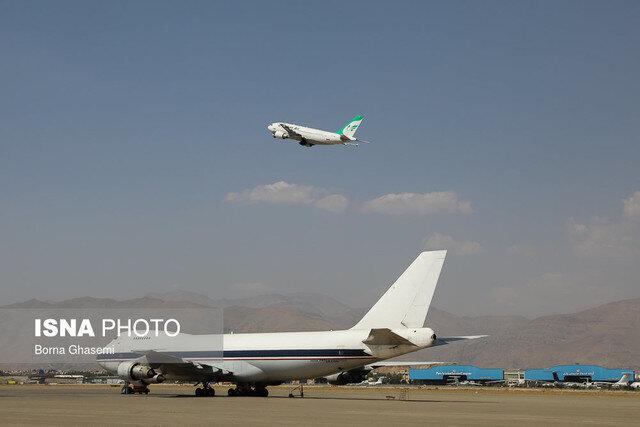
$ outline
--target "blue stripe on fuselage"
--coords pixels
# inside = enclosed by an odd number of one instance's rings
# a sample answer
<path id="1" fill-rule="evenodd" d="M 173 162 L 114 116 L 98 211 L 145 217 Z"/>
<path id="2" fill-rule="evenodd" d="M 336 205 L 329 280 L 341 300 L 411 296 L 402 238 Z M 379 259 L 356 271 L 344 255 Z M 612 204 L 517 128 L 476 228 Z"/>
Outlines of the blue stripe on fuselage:
<path id="1" fill-rule="evenodd" d="M 287 349 L 285 350 L 238 350 L 212 351 L 208 350 L 204 351 L 181 351 L 157 352 L 184 359 L 213 358 L 242 358 L 251 359 L 256 358 L 301 357 L 315 358 L 322 357 L 372 357 L 362 349 Z M 144 353 L 128 352 L 104 354 L 97 355 L 98 360 L 121 359 L 132 359 L 141 357 Z"/>

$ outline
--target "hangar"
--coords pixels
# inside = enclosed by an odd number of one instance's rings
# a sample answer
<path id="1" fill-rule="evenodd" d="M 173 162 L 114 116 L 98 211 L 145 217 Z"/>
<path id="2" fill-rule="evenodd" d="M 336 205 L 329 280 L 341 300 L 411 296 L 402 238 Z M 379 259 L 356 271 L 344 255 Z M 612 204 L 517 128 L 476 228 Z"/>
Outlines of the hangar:
<path id="1" fill-rule="evenodd" d="M 421 384 L 445 384 L 454 382 L 471 381 L 480 383 L 484 382 L 501 381 L 504 379 L 504 371 L 501 369 L 481 368 L 471 365 L 442 365 L 424 369 L 410 369 L 409 376 L 412 383 Z"/>
<path id="2" fill-rule="evenodd" d="M 554 373 L 560 381 L 571 382 L 591 382 L 595 381 L 610 382 L 617 382 L 625 373 L 636 374 L 632 369 L 610 369 L 605 367 L 594 365 L 583 365 L 576 364 L 572 365 L 558 365 L 543 369 L 530 369 L 525 371 L 525 380 L 532 381 L 554 381 Z"/>

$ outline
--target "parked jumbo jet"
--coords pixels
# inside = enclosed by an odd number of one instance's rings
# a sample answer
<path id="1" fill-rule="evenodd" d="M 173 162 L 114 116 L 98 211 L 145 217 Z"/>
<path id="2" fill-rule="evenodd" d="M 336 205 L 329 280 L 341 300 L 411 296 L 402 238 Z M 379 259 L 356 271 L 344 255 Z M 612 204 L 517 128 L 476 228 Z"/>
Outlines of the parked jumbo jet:
<path id="1" fill-rule="evenodd" d="M 333 375 L 343 375 L 343 379 L 351 382 L 354 378 L 350 373 L 361 372 L 363 367 L 384 360 L 432 346 L 447 344 L 454 340 L 482 338 L 482 336 L 439 338 L 430 327 L 423 327 L 447 251 L 422 252 L 358 323 L 349 330 L 310 332 L 224 334 L 222 355 L 219 350 L 212 351 L 211 346 L 218 336 L 181 334 L 173 338 L 162 335 L 142 340 L 123 336 L 109 344 L 116 352 L 98 356 L 100 365 L 122 377 L 126 383 L 122 393 L 149 393 L 148 384 L 163 382 L 167 379 L 189 381 L 203 385 L 195 390 L 196 396 L 211 396 L 215 393 L 210 383 L 225 381 L 235 383 L 238 387 L 227 390 L 229 396 L 242 395 L 268 396 L 267 386 L 294 380 L 301 380 Z"/>
<path id="2" fill-rule="evenodd" d="M 353 118 L 340 129 L 336 132 L 330 132 L 289 123 L 279 122 L 275 122 L 268 125 L 267 128 L 272 134 L 273 138 L 287 139 L 289 138 L 298 141 L 300 145 L 308 147 L 315 145 L 358 145 L 359 142 L 368 143 L 368 142 L 355 138 L 355 134 L 364 117 L 359 115 Z"/>

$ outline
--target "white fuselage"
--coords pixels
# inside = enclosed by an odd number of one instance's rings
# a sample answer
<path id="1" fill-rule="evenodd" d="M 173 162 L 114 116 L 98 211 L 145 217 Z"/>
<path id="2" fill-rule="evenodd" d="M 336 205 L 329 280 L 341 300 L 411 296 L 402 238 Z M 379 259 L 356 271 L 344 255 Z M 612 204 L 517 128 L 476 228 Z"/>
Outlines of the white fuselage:
<path id="1" fill-rule="evenodd" d="M 414 345 L 369 345 L 362 343 L 369 336 L 370 330 L 353 330 L 310 332 L 263 333 L 239 334 L 223 334 L 221 344 L 220 335 L 190 335 L 184 334 L 174 338 L 163 337 L 140 340 L 124 337 L 116 339 L 108 346 L 113 346 L 115 353 L 111 355 L 102 355 L 99 361 L 100 365 L 112 372 L 117 372 L 120 363 L 134 360 L 142 356 L 135 351 L 152 350 L 181 358 L 195 364 L 208 365 L 231 373 L 231 380 L 240 383 L 274 383 L 320 377 L 364 366 L 373 362 L 390 358 L 431 346 L 434 342 L 433 330 L 429 328 L 409 328 L 392 331 L 410 341 Z"/>
<path id="2" fill-rule="evenodd" d="M 283 122 L 275 122 L 266 127 L 272 134 L 273 138 L 288 139 L 292 139 L 308 145 L 326 145 L 345 144 L 356 139 L 352 138 L 333 132 L 329 132 L 321 130 Z M 287 128 L 288 128 L 296 133 L 291 133 Z"/>

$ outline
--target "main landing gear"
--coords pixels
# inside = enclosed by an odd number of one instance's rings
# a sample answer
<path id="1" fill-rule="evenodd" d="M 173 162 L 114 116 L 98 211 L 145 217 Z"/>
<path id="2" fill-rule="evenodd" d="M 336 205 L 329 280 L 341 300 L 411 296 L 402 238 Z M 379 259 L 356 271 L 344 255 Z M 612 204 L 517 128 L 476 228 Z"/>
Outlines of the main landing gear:
<path id="1" fill-rule="evenodd" d="M 242 384 L 238 384 L 237 388 L 230 388 L 228 391 L 228 396 L 232 397 L 237 396 L 247 396 L 264 397 L 268 397 L 268 391 L 266 387 L 262 385 L 255 385 L 253 388 L 249 385 Z"/>
<path id="2" fill-rule="evenodd" d="M 309 148 L 313 146 L 315 144 L 310 143 L 305 139 L 303 139 L 298 143 L 302 146 L 304 146 Z"/>
<path id="3" fill-rule="evenodd" d="M 126 381 L 121 390 L 121 394 L 143 394 L 147 395 L 150 391 L 147 385 L 131 385 L 128 381 L 127 383 Z"/>
<path id="4" fill-rule="evenodd" d="M 195 390 L 195 396 L 198 397 L 211 397 L 215 396 L 215 389 L 208 384 L 210 383 L 204 382 L 202 387 L 197 387 Z"/>

